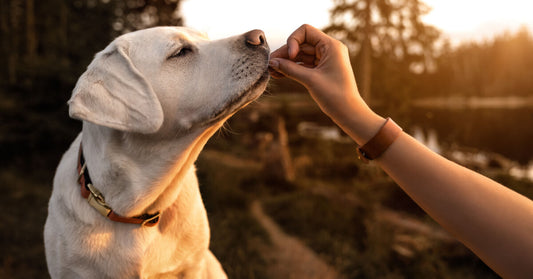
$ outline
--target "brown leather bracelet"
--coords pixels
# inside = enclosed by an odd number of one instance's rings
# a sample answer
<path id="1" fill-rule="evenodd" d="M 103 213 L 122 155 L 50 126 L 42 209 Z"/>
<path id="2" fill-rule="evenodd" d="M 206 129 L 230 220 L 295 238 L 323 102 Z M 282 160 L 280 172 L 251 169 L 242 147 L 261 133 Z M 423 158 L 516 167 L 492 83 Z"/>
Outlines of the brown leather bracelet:
<path id="1" fill-rule="evenodd" d="M 400 127 L 390 118 L 387 118 L 385 123 L 380 129 L 377 134 L 361 147 L 357 148 L 357 152 L 360 160 L 366 163 L 377 158 L 383 154 L 402 132 L 402 128 Z"/>

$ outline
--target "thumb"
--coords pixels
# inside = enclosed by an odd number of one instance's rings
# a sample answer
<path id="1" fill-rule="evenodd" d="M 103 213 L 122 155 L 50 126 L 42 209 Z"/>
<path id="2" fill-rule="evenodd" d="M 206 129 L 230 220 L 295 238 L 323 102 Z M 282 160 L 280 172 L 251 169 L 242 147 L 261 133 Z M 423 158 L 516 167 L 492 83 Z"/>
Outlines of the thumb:
<path id="1" fill-rule="evenodd" d="M 292 79 L 300 83 L 305 86 L 306 85 L 312 70 L 312 69 L 305 67 L 294 62 L 290 60 L 281 58 L 272 58 L 269 62 L 269 66 L 276 71 L 287 77 Z"/>

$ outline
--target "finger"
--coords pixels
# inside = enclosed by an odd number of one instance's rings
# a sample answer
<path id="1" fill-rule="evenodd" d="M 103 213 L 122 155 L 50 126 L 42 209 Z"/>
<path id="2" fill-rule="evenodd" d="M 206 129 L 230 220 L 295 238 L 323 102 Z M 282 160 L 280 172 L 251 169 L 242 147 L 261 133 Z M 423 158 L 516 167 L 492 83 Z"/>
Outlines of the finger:
<path id="1" fill-rule="evenodd" d="M 300 51 L 295 58 L 292 59 L 293 61 L 300 62 L 304 60 L 309 61 L 307 60 L 315 59 L 316 50 L 314 47 L 307 44 L 304 44 L 300 46 Z M 275 51 L 271 53 L 270 57 L 273 58 L 280 58 L 289 59 L 287 51 L 288 47 L 285 45 Z"/>
<path id="2" fill-rule="evenodd" d="M 300 53 L 304 53 L 308 55 L 316 55 L 316 48 L 314 46 L 307 44 L 303 43 L 305 44 L 300 45 Z"/>
<path id="3" fill-rule="evenodd" d="M 283 75 L 299 82 L 300 83 L 305 84 L 305 83 L 310 75 L 310 69 L 302 65 L 300 65 L 290 60 L 286 59 L 277 58 L 270 61 L 270 66 L 277 72 Z"/>
<path id="4" fill-rule="evenodd" d="M 302 53 L 299 53 L 297 57 L 294 60 L 295 63 L 308 68 L 312 68 L 316 67 L 317 63 L 315 62 L 317 61 L 315 56 L 313 55 L 306 55 Z M 279 68 L 279 66 L 275 67 L 273 67 L 273 60 L 270 60 L 268 69 L 270 74 L 273 78 L 277 79 L 285 77 L 285 75 L 277 70 L 275 69 Z M 273 59 L 273 57 L 270 58 Z"/>
<path id="5" fill-rule="evenodd" d="M 304 55 L 306 54 L 299 53 L 295 59 L 294 60 L 295 62 L 299 62 L 304 64 L 313 66 L 315 65 L 315 61 L 317 60 L 315 56 L 313 55 Z"/>
<path id="6" fill-rule="evenodd" d="M 288 46 L 286 45 L 284 45 L 282 46 L 273 52 L 271 53 L 270 57 L 273 58 L 284 58 L 288 59 L 289 58 L 288 53 Z"/>
<path id="7" fill-rule="evenodd" d="M 272 78 L 276 79 L 280 79 L 286 77 L 281 73 L 276 71 L 270 68 L 269 67 L 269 72 Z"/>
<path id="8" fill-rule="evenodd" d="M 327 35 L 326 35 L 321 31 L 310 25 L 304 24 L 292 33 L 287 40 L 288 54 L 290 59 L 294 58 L 300 50 L 300 45 L 306 43 L 312 46 L 316 46 L 318 44 L 322 41 L 327 39 Z"/>
<path id="9" fill-rule="evenodd" d="M 279 68 L 279 64 L 278 66 L 274 66 L 272 65 L 272 61 L 269 61 L 269 65 L 268 69 L 269 73 L 270 74 L 272 78 L 277 79 L 283 78 L 285 77 L 282 73 L 275 69 Z"/>

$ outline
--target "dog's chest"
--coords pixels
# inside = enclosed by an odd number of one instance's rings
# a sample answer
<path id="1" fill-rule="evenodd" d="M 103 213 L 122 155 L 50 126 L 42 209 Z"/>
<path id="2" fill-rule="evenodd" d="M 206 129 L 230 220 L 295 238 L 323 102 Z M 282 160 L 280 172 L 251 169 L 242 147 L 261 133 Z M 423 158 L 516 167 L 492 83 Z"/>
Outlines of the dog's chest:
<path id="1" fill-rule="evenodd" d="M 138 251 L 138 263 L 140 263 L 140 268 L 141 278 L 157 278 L 172 275 L 176 278 L 182 278 L 177 275 L 182 275 L 186 278 L 200 271 L 204 258 L 209 245 L 209 234 L 205 209 L 200 204 L 196 206 L 187 206 L 188 215 L 180 214 L 179 206 L 169 208 L 163 213 L 161 222 L 158 227 L 150 228 L 146 228 L 145 233 L 137 235 L 135 239 L 136 244 L 141 246 L 142 251 Z"/>
<path id="2" fill-rule="evenodd" d="M 196 269 L 196 265 L 202 262 L 202 256 L 205 252 L 205 246 L 185 240 L 191 237 L 184 234 L 175 233 L 172 235 L 163 235 L 156 229 L 151 232 L 139 232 L 128 235 L 124 233 L 113 235 L 102 233 L 94 233 L 86 239 L 86 245 L 93 247 L 87 250 L 92 259 L 86 262 L 96 262 L 99 266 L 96 270 L 106 271 L 106 276 L 114 278 L 123 278 L 127 273 L 130 277 L 141 278 L 165 278 L 169 276 L 173 276 L 173 278 L 187 278 L 182 277 Z M 105 241 L 108 245 L 104 246 Z"/>
<path id="3" fill-rule="evenodd" d="M 196 273 L 202 264 L 209 244 L 209 234 L 207 231 L 207 226 L 199 226 L 187 231 L 174 229 L 169 233 L 157 236 L 152 243 L 145 248 L 142 259 L 143 264 L 142 273 L 148 277 L 151 275 L 155 277 L 162 275 L 188 275 L 182 278 L 187 278 L 192 273 Z"/>

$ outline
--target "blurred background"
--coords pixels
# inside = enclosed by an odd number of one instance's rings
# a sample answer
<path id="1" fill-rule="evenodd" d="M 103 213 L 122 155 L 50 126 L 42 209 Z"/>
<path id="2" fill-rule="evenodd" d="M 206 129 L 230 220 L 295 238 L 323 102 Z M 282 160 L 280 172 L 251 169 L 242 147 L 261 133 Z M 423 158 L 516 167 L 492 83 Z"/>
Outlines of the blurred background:
<path id="1" fill-rule="evenodd" d="M 349 47 L 359 89 L 371 107 L 383 115 L 392 117 L 409 133 L 443 156 L 484 174 L 529 197 L 533 197 L 533 149 L 529 146 L 533 140 L 533 56 L 532 19 L 527 17 L 532 8 L 527 1 L 324 0 L 320 1 L 110 0 L 0 0 L 0 7 L 0 209 L 3 213 L 0 229 L 0 278 L 48 278 L 45 261 L 42 234 L 55 168 L 63 153 L 81 129 L 80 122 L 69 119 L 67 102 L 76 81 L 98 51 L 120 34 L 157 25 L 187 25 L 206 32 L 213 38 L 235 35 L 257 28 L 264 30 L 272 50 L 282 45 L 286 37 L 302 23 L 310 23 L 341 40 Z M 490 269 L 431 220 L 378 168 L 358 162 L 354 145 L 315 105 L 301 86 L 287 80 L 273 80 L 263 96 L 230 119 L 226 127 L 211 139 L 197 162 L 200 186 L 211 224 L 212 235 L 211 248 L 231 278 L 499 278 Z"/>

